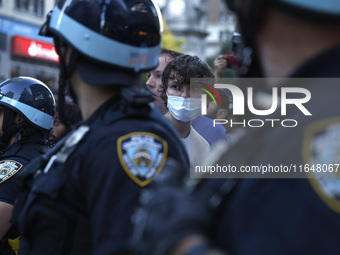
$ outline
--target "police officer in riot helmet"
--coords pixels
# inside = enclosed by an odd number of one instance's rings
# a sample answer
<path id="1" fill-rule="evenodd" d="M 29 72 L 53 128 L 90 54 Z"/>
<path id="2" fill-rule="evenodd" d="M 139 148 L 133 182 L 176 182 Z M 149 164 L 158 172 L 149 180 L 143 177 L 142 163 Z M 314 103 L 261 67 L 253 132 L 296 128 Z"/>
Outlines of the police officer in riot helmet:
<path id="1" fill-rule="evenodd" d="M 133 243 L 136 254 L 174 254 L 178 255 L 245 254 L 338 254 L 340 249 L 339 235 L 340 223 L 340 194 L 339 161 L 340 149 L 339 145 L 340 123 L 339 113 L 340 43 L 340 2 L 331 0 L 320 1 L 300 0 L 228 0 L 228 6 L 237 13 L 242 36 L 246 47 L 253 51 L 253 61 L 249 68 L 252 77 L 286 77 L 273 87 L 280 89 L 299 89 L 309 92 L 311 96 L 302 106 L 312 114 L 306 114 L 294 105 L 283 115 L 280 111 L 273 117 L 296 120 L 297 125 L 291 128 L 279 125 L 269 125 L 257 128 L 246 127 L 244 135 L 229 148 L 225 145 L 215 147 L 205 161 L 205 166 L 215 169 L 224 167 L 225 173 L 209 175 L 222 178 L 197 180 L 184 187 L 168 185 L 143 192 L 141 202 L 142 206 L 137 210 L 134 218 L 135 228 Z M 250 175 L 228 174 L 228 164 L 237 170 L 265 167 L 275 169 L 270 175 L 254 172 Z M 247 80 L 249 87 L 258 80 Z M 268 116 L 256 116 L 260 121 Z M 301 93 L 293 95 L 301 99 Z"/>
<path id="2" fill-rule="evenodd" d="M 133 228 L 130 218 L 138 201 L 140 192 L 151 185 L 155 176 L 164 171 L 171 171 L 172 168 L 181 169 L 179 175 L 187 174 L 189 165 L 188 156 L 176 132 L 157 109 L 150 103 L 154 100 L 147 91 L 139 88 L 141 73 L 156 68 L 160 49 L 160 41 L 161 19 L 158 7 L 150 0 L 67 0 L 58 0 L 49 15 L 39 34 L 53 37 L 56 49 L 60 59 L 60 72 L 58 102 L 59 117 L 63 120 L 63 105 L 67 87 L 74 100 L 79 105 L 83 119 L 67 136 L 56 144 L 50 152 L 30 165 L 29 173 L 21 179 L 22 195 L 14 210 L 13 219 L 18 221 L 19 228 L 21 235 L 20 254 L 122 254 L 130 253 L 129 240 Z"/>
<path id="3" fill-rule="evenodd" d="M 16 185 L 16 180 L 20 173 L 24 171 L 27 164 L 35 158 L 48 151 L 49 148 L 47 140 L 47 136 L 52 126 L 55 103 L 53 95 L 47 86 L 37 79 L 26 77 L 17 77 L 6 80 L 0 84 L 0 166 L 0 215 L 1 219 L 0 230 L 1 243 L 0 246 L 0 254 L 16 254 L 18 247 L 18 238 L 19 236 L 16 225 L 12 225 L 10 221 L 11 215 L 18 192 Z"/>

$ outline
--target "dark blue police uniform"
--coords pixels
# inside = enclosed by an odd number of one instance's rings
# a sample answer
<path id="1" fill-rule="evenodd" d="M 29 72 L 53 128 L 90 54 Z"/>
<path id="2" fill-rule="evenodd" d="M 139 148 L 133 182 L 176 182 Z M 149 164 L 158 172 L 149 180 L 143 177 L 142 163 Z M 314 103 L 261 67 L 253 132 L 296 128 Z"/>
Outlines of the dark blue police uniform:
<path id="1" fill-rule="evenodd" d="M 23 169 L 25 165 L 29 163 L 32 159 L 36 158 L 49 149 L 46 139 L 43 135 L 37 135 L 39 134 L 28 137 L 28 138 L 24 140 L 20 140 L 14 143 L 4 151 L 0 158 L 0 201 L 3 202 L 14 205 L 14 202 L 18 194 L 18 191 L 16 185 L 16 174 Z"/>
<path id="2" fill-rule="evenodd" d="M 49 149 L 46 138 L 43 134 L 35 134 L 24 139 L 13 143 L 12 145 L 5 149 L 3 153 L 0 158 L 0 201 L 9 204 L 14 205 L 16 199 L 18 195 L 18 191 L 16 183 L 18 174 L 19 172 L 24 171 L 25 167 L 29 162 L 35 158 L 40 156 L 44 153 Z M 13 239 L 17 238 L 19 235 L 15 224 L 8 232 L 5 236 L 1 242 L 1 246 L 0 251 L 1 254 L 9 248 L 7 241 L 8 238 Z"/>
<path id="3" fill-rule="evenodd" d="M 159 111 L 152 109 L 143 112 L 128 106 L 124 107 L 125 101 L 118 96 L 113 98 L 100 107 L 89 119 L 84 122 L 63 140 L 55 146 L 59 147 L 44 165 L 36 173 L 29 192 L 25 195 L 26 199 L 19 211 L 19 226 L 22 236 L 19 254 L 82 254 L 96 254 L 100 255 L 121 253 L 130 251 L 128 241 L 132 231 L 131 216 L 139 199 L 140 191 L 149 184 L 158 173 L 166 170 L 165 166 L 170 158 L 176 160 L 179 165 L 188 169 L 188 157 L 183 146 L 172 128 L 164 124 L 164 119 Z"/>
<path id="4" fill-rule="evenodd" d="M 336 80 L 321 83 L 319 79 L 309 80 L 308 84 L 298 83 L 299 87 L 304 87 L 311 92 L 311 99 L 305 106 L 311 112 L 313 116 L 305 116 L 300 113 L 287 114 L 287 119 L 296 119 L 299 125 L 291 129 L 282 127 L 253 129 L 235 146 L 219 159 L 218 164 L 223 165 L 239 165 L 258 166 L 262 164 L 270 164 L 275 166 L 292 164 L 298 166 L 308 164 L 311 168 L 313 164 L 322 163 L 333 166 L 333 173 L 324 178 L 321 171 L 307 171 L 306 176 L 311 178 L 283 179 L 239 179 L 232 192 L 225 197 L 218 210 L 218 216 L 211 230 L 211 240 L 217 247 L 233 254 L 259 254 L 263 255 L 296 254 L 339 254 L 340 248 L 340 188 L 339 169 L 335 170 L 340 161 L 340 148 L 339 143 L 340 125 L 339 102 L 340 87 Z M 311 60 L 295 72 L 291 77 L 313 77 L 324 78 L 329 77 L 340 78 L 340 46 L 337 46 Z"/>

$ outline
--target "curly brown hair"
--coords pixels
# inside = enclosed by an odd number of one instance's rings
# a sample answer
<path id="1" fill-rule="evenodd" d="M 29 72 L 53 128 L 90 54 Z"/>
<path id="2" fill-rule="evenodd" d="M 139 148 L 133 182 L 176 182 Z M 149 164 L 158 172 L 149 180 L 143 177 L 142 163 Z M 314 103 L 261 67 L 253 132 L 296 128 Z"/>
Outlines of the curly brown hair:
<path id="1" fill-rule="evenodd" d="M 166 93 L 168 86 L 169 79 L 177 79 L 180 84 L 190 84 L 190 78 L 214 78 L 213 72 L 209 65 L 196 56 L 186 55 L 181 56 L 177 57 L 168 63 L 168 64 L 164 70 L 162 77 L 163 90 L 160 96 L 167 106 L 167 98 Z"/>

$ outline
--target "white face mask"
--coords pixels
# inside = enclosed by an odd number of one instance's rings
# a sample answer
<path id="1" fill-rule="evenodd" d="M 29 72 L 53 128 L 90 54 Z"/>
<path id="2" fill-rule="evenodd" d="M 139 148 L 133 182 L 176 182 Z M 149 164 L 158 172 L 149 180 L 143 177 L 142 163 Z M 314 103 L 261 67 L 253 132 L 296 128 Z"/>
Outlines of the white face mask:
<path id="1" fill-rule="evenodd" d="M 167 94 L 168 97 L 167 106 L 170 112 L 173 116 L 176 119 L 183 122 L 188 122 L 195 119 L 200 113 L 201 111 L 201 98 L 187 98 L 175 96 L 170 96 Z"/>

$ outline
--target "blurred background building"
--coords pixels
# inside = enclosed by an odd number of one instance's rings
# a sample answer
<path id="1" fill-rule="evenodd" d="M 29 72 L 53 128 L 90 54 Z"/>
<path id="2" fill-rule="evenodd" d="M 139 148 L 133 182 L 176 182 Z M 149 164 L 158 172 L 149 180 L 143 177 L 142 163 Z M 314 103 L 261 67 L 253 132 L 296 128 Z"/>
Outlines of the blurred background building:
<path id="1" fill-rule="evenodd" d="M 224 0 L 156 0 L 164 17 L 167 27 L 173 33 L 175 38 L 183 39 L 184 43 L 181 47 L 181 51 L 187 54 L 196 55 L 205 60 L 210 57 L 213 57 L 219 54 L 225 43 L 231 41 L 231 38 L 236 28 L 236 21 L 235 17 L 227 8 Z"/>
<path id="2" fill-rule="evenodd" d="M 226 48 L 231 47 L 231 43 L 232 37 L 236 29 L 236 16 L 228 10 L 225 4 L 225 0 L 206 0 L 206 8 L 206 18 L 208 35 L 206 39 L 206 43 L 205 54 L 206 57 L 212 57 L 218 54 Z"/>
<path id="3" fill-rule="evenodd" d="M 38 36 L 38 32 L 42 23 L 44 22 L 47 12 L 52 9 L 55 0 L 0 0 L 0 81 L 16 76 L 30 76 L 41 80 L 47 84 L 52 90 L 56 90 L 57 86 L 58 68 L 58 57 L 55 51 L 52 41 L 43 37 Z"/>
<path id="4" fill-rule="evenodd" d="M 54 6 L 55 0 L 0 0 L 0 82 L 11 77 L 18 76 L 30 76 L 41 80 L 49 86 L 54 92 L 57 90 L 58 70 L 58 57 L 56 53 L 51 39 L 44 37 L 38 36 L 38 32 L 45 19 L 46 15 Z M 232 35 L 235 29 L 235 18 L 226 8 L 224 0 L 155 0 L 158 4 L 164 17 L 164 21 L 175 40 L 181 40 L 180 51 L 187 54 L 196 55 L 205 60 L 212 58 L 220 53 L 226 41 L 230 41 Z"/>
<path id="5" fill-rule="evenodd" d="M 205 56 L 206 39 L 205 39 L 208 35 L 206 23 L 206 6 L 201 4 L 201 0 L 192 0 L 188 1 L 182 0 L 166 0 L 168 1 L 163 1 L 164 3 L 161 9 L 167 26 L 169 30 L 173 32 L 174 36 L 185 40 L 181 48 L 182 52 L 192 55 L 196 55 L 202 58 L 206 57 Z"/>

